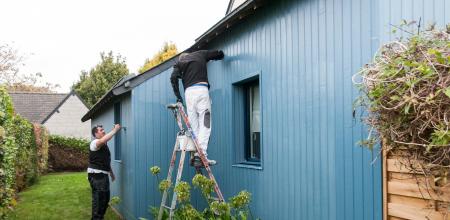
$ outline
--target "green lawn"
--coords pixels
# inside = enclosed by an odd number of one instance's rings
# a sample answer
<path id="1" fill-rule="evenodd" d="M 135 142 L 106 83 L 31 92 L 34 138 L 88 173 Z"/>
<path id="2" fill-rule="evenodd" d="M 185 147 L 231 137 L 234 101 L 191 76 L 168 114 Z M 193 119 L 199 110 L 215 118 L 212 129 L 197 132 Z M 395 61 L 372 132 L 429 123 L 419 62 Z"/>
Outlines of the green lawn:
<path id="1" fill-rule="evenodd" d="M 19 194 L 19 199 L 18 204 L 13 212 L 9 215 L 7 219 L 18 220 L 32 219 L 33 220 L 52 220 L 71 219 L 78 220 L 91 219 L 91 190 L 87 179 L 87 175 L 84 171 L 79 173 L 68 173 L 52 174 L 41 177 L 39 183 L 36 184 Z M 105 217 L 106 220 L 112 220 L 119 219 L 109 207 Z"/>

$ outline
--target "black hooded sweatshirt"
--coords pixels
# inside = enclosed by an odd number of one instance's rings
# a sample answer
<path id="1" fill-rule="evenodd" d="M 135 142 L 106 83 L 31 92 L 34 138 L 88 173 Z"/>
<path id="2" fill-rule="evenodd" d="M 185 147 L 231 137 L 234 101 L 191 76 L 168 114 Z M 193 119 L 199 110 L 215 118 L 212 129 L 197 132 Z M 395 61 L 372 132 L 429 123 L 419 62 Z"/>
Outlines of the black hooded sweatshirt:
<path id="1" fill-rule="evenodd" d="M 178 79 L 181 78 L 183 85 L 184 89 L 185 89 L 194 84 L 200 82 L 207 82 L 209 86 L 209 83 L 207 73 L 207 62 L 211 60 L 220 60 L 224 58 L 224 54 L 222 51 L 214 50 L 200 50 L 194 52 L 180 55 L 179 59 L 175 65 L 174 65 L 172 74 L 170 79 L 175 96 L 179 99 L 182 100 L 179 89 Z"/>

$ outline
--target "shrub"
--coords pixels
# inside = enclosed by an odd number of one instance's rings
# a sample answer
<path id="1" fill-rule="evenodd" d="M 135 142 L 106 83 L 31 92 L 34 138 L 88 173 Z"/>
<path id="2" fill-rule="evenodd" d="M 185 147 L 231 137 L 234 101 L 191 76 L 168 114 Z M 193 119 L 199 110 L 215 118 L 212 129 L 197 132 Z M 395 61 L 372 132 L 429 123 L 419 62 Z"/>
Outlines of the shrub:
<path id="1" fill-rule="evenodd" d="M 10 129 L 12 123 L 13 115 L 13 107 L 11 99 L 4 88 L 0 87 L 0 126 L 2 131 L 2 135 L 0 137 L 0 219 L 5 218 L 6 212 L 14 205 L 15 201 L 13 198 L 14 194 L 15 164 L 17 149 L 14 136 L 11 134 Z"/>
<path id="2" fill-rule="evenodd" d="M 16 180 L 15 187 L 18 192 L 36 182 L 38 178 L 38 162 L 36 146 L 34 133 L 33 129 L 33 125 L 25 119 L 18 115 L 15 115 L 12 120 L 12 122 L 9 130 L 14 137 L 16 141 L 17 149 L 15 164 L 16 174 Z"/>
<path id="3" fill-rule="evenodd" d="M 38 169 L 39 174 L 43 174 L 47 172 L 48 167 L 49 149 L 49 134 L 47 129 L 43 126 L 38 124 L 34 124 L 34 132 L 36 140 L 37 155 Z"/>
<path id="4" fill-rule="evenodd" d="M 82 152 L 88 153 L 89 151 L 89 146 L 90 142 L 88 140 L 80 138 L 66 137 L 58 135 L 50 135 L 49 138 L 49 144 L 53 146 L 57 146 L 61 147 L 70 148 L 78 150 Z"/>
<path id="5" fill-rule="evenodd" d="M 50 144 L 49 153 L 49 169 L 52 171 L 80 171 L 86 169 L 88 165 L 88 161 L 89 143 L 87 140 L 83 139 L 68 137 L 61 136 L 57 135 L 49 135 L 49 146 Z"/>
<path id="6" fill-rule="evenodd" d="M 36 182 L 40 173 L 40 166 L 38 161 L 47 160 L 45 156 L 47 154 L 45 146 L 38 151 L 36 142 L 37 143 L 33 129 L 33 125 L 25 119 L 18 115 L 13 115 L 13 107 L 11 99 L 4 88 L 0 87 L 0 219 L 4 219 L 7 211 L 11 209 L 16 203 L 14 198 L 16 191 L 20 190 Z M 40 141 L 40 145 L 44 146 L 48 144 L 44 136 Z M 41 167 L 44 169 L 45 165 Z M 41 163 L 46 164 L 46 162 Z"/>

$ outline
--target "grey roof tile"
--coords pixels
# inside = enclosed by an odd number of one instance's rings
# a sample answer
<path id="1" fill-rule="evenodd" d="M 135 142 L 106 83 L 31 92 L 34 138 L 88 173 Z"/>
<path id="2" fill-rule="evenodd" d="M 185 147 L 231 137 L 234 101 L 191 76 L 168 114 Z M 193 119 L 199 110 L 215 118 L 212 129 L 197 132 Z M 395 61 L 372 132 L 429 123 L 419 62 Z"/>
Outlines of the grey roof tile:
<path id="1" fill-rule="evenodd" d="M 48 93 L 41 93 L 19 92 L 9 92 L 12 99 L 14 106 L 15 113 L 18 114 L 34 123 L 41 123 L 64 99 L 68 94 Z"/>

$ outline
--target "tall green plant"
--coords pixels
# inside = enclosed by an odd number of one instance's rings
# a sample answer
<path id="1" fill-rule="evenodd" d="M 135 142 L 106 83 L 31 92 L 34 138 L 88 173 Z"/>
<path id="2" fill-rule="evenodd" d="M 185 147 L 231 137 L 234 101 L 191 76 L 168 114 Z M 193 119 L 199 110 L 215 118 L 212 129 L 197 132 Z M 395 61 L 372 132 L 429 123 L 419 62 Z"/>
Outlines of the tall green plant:
<path id="1" fill-rule="evenodd" d="M 27 186 L 29 186 L 36 182 L 38 177 L 38 162 L 36 144 L 33 126 L 30 122 L 18 115 L 15 115 L 12 120 L 11 126 L 9 131 L 15 138 L 18 151 L 16 155 L 15 165 L 16 167 L 16 183 L 15 188 L 19 191 Z"/>
<path id="2" fill-rule="evenodd" d="M 0 219 L 4 219 L 6 214 L 10 207 L 14 206 L 15 202 L 13 198 L 14 194 L 15 174 L 15 163 L 17 151 L 18 148 L 16 144 L 14 136 L 11 133 L 10 129 L 12 125 L 13 113 L 13 107 L 11 99 L 7 93 L 5 88 L 0 87 L 0 127 L 3 133 L 0 137 Z"/>
<path id="3" fill-rule="evenodd" d="M 0 87 L 0 219 L 4 219 L 7 212 L 14 206 L 16 202 L 14 198 L 16 190 L 20 190 L 32 184 L 37 181 L 39 175 L 38 162 L 38 157 L 33 125 L 25 119 L 19 116 L 13 114 L 13 104 L 5 88 Z"/>

